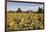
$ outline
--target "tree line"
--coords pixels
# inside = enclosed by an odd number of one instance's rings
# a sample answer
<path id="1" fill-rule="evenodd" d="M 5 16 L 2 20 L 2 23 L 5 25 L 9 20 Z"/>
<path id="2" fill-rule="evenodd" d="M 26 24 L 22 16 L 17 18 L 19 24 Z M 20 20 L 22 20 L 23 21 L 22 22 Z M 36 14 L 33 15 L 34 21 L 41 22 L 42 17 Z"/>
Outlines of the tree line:
<path id="1" fill-rule="evenodd" d="M 14 13 L 14 12 L 18 13 L 22 13 L 21 7 L 20 9 L 19 7 L 17 11 L 8 11 L 8 13 Z M 34 13 L 44 13 L 44 9 L 43 9 L 39 7 L 37 12 Z M 29 11 L 24 12 L 27 13 L 29 13 Z"/>

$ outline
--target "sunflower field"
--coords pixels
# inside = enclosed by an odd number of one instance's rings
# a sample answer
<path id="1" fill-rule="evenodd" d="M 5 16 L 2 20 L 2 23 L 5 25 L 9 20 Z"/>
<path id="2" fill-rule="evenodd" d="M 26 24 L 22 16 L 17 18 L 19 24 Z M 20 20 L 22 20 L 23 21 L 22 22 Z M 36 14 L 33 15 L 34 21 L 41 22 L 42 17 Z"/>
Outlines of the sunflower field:
<path id="1" fill-rule="evenodd" d="M 7 30 L 11 31 L 15 31 L 18 30 L 16 31 L 21 30 L 19 31 L 24 30 L 32 30 L 43 29 L 44 27 L 43 26 L 44 24 L 43 20 L 44 22 L 43 15 L 42 13 L 7 13 Z"/>

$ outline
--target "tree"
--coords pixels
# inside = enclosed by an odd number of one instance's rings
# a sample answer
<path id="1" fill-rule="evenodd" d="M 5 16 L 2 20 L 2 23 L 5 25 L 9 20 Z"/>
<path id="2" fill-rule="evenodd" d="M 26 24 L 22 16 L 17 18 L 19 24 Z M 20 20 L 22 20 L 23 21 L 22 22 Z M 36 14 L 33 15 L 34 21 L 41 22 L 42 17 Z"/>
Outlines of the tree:
<path id="1" fill-rule="evenodd" d="M 16 11 L 9 10 L 11 11 L 6 11 L 9 13 L 14 13 Z"/>
<path id="2" fill-rule="evenodd" d="M 38 13 L 43 13 L 44 10 L 43 9 L 39 7 L 38 10 L 37 14 Z"/>
<path id="3" fill-rule="evenodd" d="M 22 12 L 20 8 L 19 7 L 17 13 L 20 12 L 21 13 Z"/>

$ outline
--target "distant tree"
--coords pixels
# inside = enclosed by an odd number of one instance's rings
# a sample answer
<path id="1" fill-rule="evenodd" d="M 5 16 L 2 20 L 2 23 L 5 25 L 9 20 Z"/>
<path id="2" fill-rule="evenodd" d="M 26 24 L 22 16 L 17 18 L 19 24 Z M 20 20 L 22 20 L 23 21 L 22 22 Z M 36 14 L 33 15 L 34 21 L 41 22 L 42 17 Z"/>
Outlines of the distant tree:
<path id="1" fill-rule="evenodd" d="M 37 14 L 38 13 L 43 13 L 43 9 L 39 7 L 38 10 Z"/>
<path id="2" fill-rule="evenodd" d="M 14 13 L 14 11 L 6 11 L 9 13 Z"/>
<path id="3" fill-rule="evenodd" d="M 21 13 L 22 12 L 20 8 L 18 8 L 17 13 L 20 12 Z"/>

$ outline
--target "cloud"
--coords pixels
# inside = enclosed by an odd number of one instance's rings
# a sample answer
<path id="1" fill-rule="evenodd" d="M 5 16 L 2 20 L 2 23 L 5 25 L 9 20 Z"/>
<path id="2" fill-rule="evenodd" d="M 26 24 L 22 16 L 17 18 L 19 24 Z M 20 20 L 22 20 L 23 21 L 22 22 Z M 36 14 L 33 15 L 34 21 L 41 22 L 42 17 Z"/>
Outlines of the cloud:
<path id="1" fill-rule="evenodd" d="M 7 10 L 18 10 L 16 9 L 20 8 L 24 11 L 26 11 L 30 9 L 31 10 L 37 11 L 39 7 L 42 8 L 43 8 L 43 4 L 38 4 L 34 3 L 36 4 L 32 3 L 24 3 L 12 2 L 8 2 L 7 5 Z"/>

